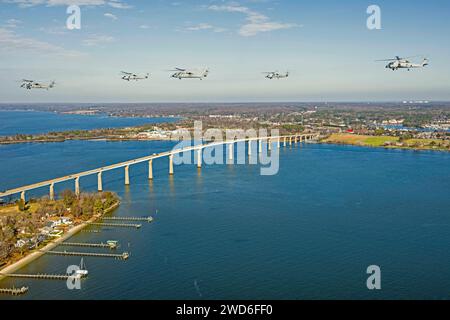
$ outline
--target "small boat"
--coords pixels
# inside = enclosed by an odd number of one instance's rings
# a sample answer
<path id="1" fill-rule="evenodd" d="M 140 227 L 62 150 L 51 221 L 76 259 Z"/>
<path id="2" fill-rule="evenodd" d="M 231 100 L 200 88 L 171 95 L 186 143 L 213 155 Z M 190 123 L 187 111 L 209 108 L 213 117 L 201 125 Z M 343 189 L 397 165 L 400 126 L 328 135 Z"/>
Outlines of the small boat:
<path id="1" fill-rule="evenodd" d="M 86 277 L 88 275 L 88 271 L 85 266 L 83 258 L 82 257 L 81 262 L 79 268 L 79 270 L 76 270 L 75 275 L 81 278 L 84 277 Z"/>

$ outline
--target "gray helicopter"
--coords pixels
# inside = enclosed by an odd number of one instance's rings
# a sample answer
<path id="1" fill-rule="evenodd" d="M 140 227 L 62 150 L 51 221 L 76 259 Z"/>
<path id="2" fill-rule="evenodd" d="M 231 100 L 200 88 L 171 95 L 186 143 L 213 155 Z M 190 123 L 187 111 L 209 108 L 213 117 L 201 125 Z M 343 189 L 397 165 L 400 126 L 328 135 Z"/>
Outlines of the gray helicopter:
<path id="1" fill-rule="evenodd" d="M 409 72 L 412 68 L 413 69 L 423 68 L 429 65 L 429 60 L 425 57 L 421 63 L 412 63 L 409 59 L 417 57 L 418 56 L 412 57 L 402 58 L 398 56 L 396 56 L 396 57 L 392 59 L 376 60 L 378 62 L 390 62 L 386 65 L 386 69 L 391 69 L 392 71 L 396 71 L 399 69 L 407 69 Z"/>

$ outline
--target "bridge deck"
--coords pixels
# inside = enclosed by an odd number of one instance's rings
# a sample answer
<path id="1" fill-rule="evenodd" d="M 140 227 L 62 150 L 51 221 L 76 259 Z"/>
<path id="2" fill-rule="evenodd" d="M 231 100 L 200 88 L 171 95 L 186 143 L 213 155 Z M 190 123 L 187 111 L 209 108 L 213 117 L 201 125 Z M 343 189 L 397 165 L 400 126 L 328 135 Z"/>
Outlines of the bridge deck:
<path id="1" fill-rule="evenodd" d="M 309 134 L 293 135 L 269 137 L 250 138 L 216 142 L 189 147 L 165 152 L 131 160 L 103 167 L 57 178 L 21 187 L 0 192 L 0 197 L 4 197 L 39 188 L 79 178 L 96 174 L 121 168 L 153 160 L 187 152 L 224 145 L 245 142 L 264 140 L 278 141 L 284 139 L 306 137 L 312 137 L 317 136 L 317 134 Z"/>

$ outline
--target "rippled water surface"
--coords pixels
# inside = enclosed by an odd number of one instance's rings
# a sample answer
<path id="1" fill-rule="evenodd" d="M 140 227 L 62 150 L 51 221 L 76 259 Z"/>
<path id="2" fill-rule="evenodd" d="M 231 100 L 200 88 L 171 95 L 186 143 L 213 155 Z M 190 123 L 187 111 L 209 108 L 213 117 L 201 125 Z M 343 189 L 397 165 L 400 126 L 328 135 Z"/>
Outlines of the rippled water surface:
<path id="1" fill-rule="evenodd" d="M 450 153 L 416 152 L 312 144 L 301 147 L 282 148 L 280 156 L 280 173 L 274 176 L 260 176 L 259 166 L 241 165 L 206 166 L 200 171 L 193 165 L 176 166 L 174 178 L 169 178 L 167 159 L 154 161 L 154 182 L 148 182 L 146 163 L 131 167 L 131 187 L 124 187 L 123 170 L 104 173 L 104 188 L 119 193 L 123 203 L 114 214 L 118 216 L 154 216 L 155 221 L 139 230 L 104 228 L 100 234 L 81 233 L 70 240 L 80 242 L 121 241 L 119 252 L 130 251 L 132 256 L 127 262 L 97 258 L 85 258 L 90 274 L 82 283 L 82 291 L 69 291 L 64 282 L 52 281 L 7 280 L 0 283 L 2 287 L 27 285 L 31 288 L 27 295 L 18 299 L 317 299 L 417 298 L 436 299 L 450 299 L 450 208 Z M 167 150 L 174 145 L 169 142 L 70 142 L 54 144 L 28 144 L 0 146 L 0 189 L 5 189 Z M 68 264 L 79 264 L 79 258 L 45 256 L 19 271 L 23 273 L 65 273 Z M 366 289 L 366 268 L 374 263 L 382 268 L 382 291 L 371 292 Z M 96 177 L 81 178 L 82 190 L 92 191 L 96 190 Z M 72 183 L 57 185 L 57 191 L 73 187 Z M 43 195 L 48 190 L 40 189 L 34 195 Z"/>

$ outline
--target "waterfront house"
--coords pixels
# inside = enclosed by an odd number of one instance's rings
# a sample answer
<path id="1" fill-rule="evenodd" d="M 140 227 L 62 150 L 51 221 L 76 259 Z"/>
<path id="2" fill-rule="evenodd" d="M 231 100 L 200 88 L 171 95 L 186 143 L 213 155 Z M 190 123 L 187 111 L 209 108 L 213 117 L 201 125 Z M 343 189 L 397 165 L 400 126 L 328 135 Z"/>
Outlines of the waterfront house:
<path id="1" fill-rule="evenodd" d="M 72 225 L 73 223 L 71 219 L 69 218 L 64 217 L 60 219 L 59 222 L 63 225 Z"/>
<path id="2" fill-rule="evenodd" d="M 52 227 L 47 225 L 48 226 L 42 227 L 44 228 L 39 229 L 40 233 L 45 236 L 50 234 L 53 230 L 53 228 Z"/>
<path id="3" fill-rule="evenodd" d="M 21 239 L 17 241 L 15 245 L 15 248 L 20 248 L 24 247 L 27 243 L 28 242 L 22 239 Z"/>
<path id="4" fill-rule="evenodd" d="M 71 219 L 67 218 L 61 218 L 55 221 L 51 221 L 48 226 L 49 226 L 54 229 L 55 228 L 62 226 L 71 225 L 72 223 Z"/>

